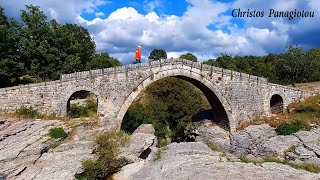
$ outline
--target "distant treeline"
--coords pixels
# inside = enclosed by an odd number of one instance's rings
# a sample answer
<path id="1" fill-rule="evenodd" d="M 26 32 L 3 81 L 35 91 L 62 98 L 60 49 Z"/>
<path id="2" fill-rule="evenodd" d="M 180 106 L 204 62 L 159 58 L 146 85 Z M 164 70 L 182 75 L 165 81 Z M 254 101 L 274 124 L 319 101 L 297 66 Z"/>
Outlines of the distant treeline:
<path id="1" fill-rule="evenodd" d="M 266 56 L 232 56 L 224 54 L 220 57 L 214 60 L 210 60 L 203 62 L 206 64 L 216 66 L 223 68 L 246 73 L 267 78 L 270 82 L 282 84 L 289 84 L 309 82 L 320 81 L 320 48 L 312 49 L 305 51 L 300 47 L 290 46 L 287 51 L 281 54 L 270 54 Z"/>
<path id="2" fill-rule="evenodd" d="M 96 53 L 95 44 L 89 33 L 85 28 L 75 24 L 60 24 L 54 19 L 48 21 L 46 15 L 36 6 L 26 6 L 26 10 L 21 10 L 21 20 L 12 19 L 8 19 L 4 12 L 4 8 L 0 7 L 0 87 L 4 87 L 28 83 L 46 81 L 59 79 L 60 74 L 99 68 L 105 68 L 113 66 L 121 66 L 120 62 L 116 59 L 110 57 L 108 53 Z"/>

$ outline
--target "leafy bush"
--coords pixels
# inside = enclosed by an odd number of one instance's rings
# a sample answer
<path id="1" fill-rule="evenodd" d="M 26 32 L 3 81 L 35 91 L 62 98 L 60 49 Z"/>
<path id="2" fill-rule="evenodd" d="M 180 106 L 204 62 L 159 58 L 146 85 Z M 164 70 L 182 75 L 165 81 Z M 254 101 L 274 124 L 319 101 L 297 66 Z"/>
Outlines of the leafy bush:
<path id="1" fill-rule="evenodd" d="M 279 125 L 276 129 L 277 134 L 280 135 L 291 135 L 301 130 L 310 130 L 310 126 L 307 126 L 309 125 L 303 123 L 300 121 L 295 121 L 291 123 L 283 123 Z"/>
<path id="2" fill-rule="evenodd" d="M 69 116 L 73 118 L 88 117 L 89 115 L 87 107 L 85 106 L 75 104 L 71 104 L 70 107 Z"/>
<path id="3" fill-rule="evenodd" d="M 91 94 L 86 98 L 85 103 L 85 105 L 72 104 L 70 105 L 69 116 L 73 118 L 90 117 L 96 116 L 97 108 L 97 99 L 95 95 Z"/>
<path id="4" fill-rule="evenodd" d="M 40 114 L 37 109 L 35 109 L 32 107 L 22 107 L 16 110 L 16 114 L 20 117 L 29 118 L 36 118 L 40 116 Z"/>
<path id="5" fill-rule="evenodd" d="M 66 132 L 65 132 L 63 128 L 59 127 L 54 127 L 56 128 L 51 128 L 49 131 L 49 136 L 52 138 L 60 139 L 64 139 L 68 136 Z"/>
<path id="6" fill-rule="evenodd" d="M 126 145 L 129 139 L 128 135 L 121 131 L 112 131 L 110 132 L 106 132 L 100 135 L 98 135 L 95 141 L 96 147 L 97 145 L 96 153 L 98 157 L 96 160 L 92 160 L 92 159 L 84 161 L 82 164 L 83 173 L 76 175 L 76 179 L 84 179 L 89 180 L 102 179 L 106 177 L 119 171 L 121 167 L 127 164 L 125 159 L 118 158 L 120 147 Z"/>

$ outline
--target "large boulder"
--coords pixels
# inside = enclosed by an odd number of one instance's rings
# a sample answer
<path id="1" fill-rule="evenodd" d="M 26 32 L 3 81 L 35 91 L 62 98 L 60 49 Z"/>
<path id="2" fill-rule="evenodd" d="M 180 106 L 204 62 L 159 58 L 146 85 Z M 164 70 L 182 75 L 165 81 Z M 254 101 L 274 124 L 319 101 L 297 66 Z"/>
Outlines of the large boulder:
<path id="1" fill-rule="evenodd" d="M 150 134 L 154 135 L 155 131 L 155 129 L 154 129 L 152 124 L 143 124 L 139 126 L 133 133 L 134 134 L 141 133 L 146 134 Z"/>
<path id="2" fill-rule="evenodd" d="M 255 156 L 261 156 L 264 152 L 265 148 L 263 147 L 262 146 L 263 142 L 277 135 L 274 129 L 267 124 L 264 124 L 260 125 L 253 125 L 249 126 L 242 131 L 234 133 L 231 135 L 230 142 L 229 151 L 236 154 L 240 155 L 241 154 L 251 154 Z"/>
<path id="3" fill-rule="evenodd" d="M 144 124 L 140 126 L 139 126 L 130 137 L 130 141 L 125 147 L 121 148 L 120 158 L 121 157 L 122 157 L 126 159 L 130 162 L 134 162 L 139 160 L 139 158 L 145 151 L 150 149 L 150 147 L 155 146 L 156 141 L 156 137 L 154 134 L 155 131 L 151 124 Z"/>
<path id="4" fill-rule="evenodd" d="M 187 127 L 187 131 L 189 134 L 191 140 L 193 137 L 196 142 L 202 142 L 206 143 L 210 141 L 222 148 L 226 149 L 229 143 L 229 137 L 230 133 L 226 130 L 214 123 L 210 120 L 205 120 L 195 123 L 191 126 Z"/>

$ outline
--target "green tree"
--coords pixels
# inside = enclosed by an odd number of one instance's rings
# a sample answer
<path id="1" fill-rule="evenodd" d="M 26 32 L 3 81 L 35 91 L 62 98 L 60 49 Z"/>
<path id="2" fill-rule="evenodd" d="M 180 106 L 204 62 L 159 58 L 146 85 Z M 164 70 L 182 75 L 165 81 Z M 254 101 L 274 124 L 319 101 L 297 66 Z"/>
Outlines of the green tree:
<path id="1" fill-rule="evenodd" d="M 110 57 L 109 53 L 97 53 L 95 54 L 94 54 L 92 59 L 87 65 L 87 69 L 99 69 L 112 67 L 121 66 L 121 62 L 118 60 L 114 58 Z"/>
<path id="2" fill-rule="evenodd" d="M 48 22 L 46 17 L 39 7 L 30 5 L 31 6 L 26 6 L 26 10 L 22 10 L 22 14 L 21 17 L 24 24 L 21 35 L 22 37 L 22 45 L 23 49 L 21 59 L 24 63 L 26 70 L 26 74 L 33 76 L 40 80 L 54 80 L 59 78 L 60 74 L 86 70 L 88 61 L 89 63 L 95 51 L 95 44 L 87 30 L 84 28 L 75 24 L 69 24 L 61 25 L 55 20 Z"/>
<path id="3" fill-rule="evenodd" d="M 0 7 L 0 81 L 0 87 L 5 87 L 14 85 L 47 80 L 54 80 L 59 79 L 60 75 L 66 73 L 71 73 L 77 71 L 115 66 L 119 66 L 120 62 L 114 58 L 110 57 L 108 53 L 103 53 L 95 54 L 95 44 L 89 33 L 85 28 L 75 24 L 60 24 L 54 19 L 48 21 L 46 15 L 42 12 L 38 6 L 27 5 L 25 9 L 21 11 L 21 21 L 19 22 L 13 19 L 8 20 L 2 7 Z"/>
<path id="4" fill-rule="evenodd" d="M 50 71 L 55 70 L 48 67 L 54 60 L 55 56 L 50 56 L 49 47 L 50 49 L 49 39 L 52 34 L 51 30 L 47 21 L 47 17 L 45 15 L 38 6 L 26 5 L 26 10 L 22 10 L 21 17 L 23 23 L 23 27 L 21 31 L 21 41 L 23 49 L 21 56 L 21 61 L 23 62 L 26 69 L 26 74 L 33 76 L 40 80 L 42 77 L 46 79 L 51 75 Z"/>
<path id="5" fill-rule="evenodd" d="M 21 69 L 23 69 L 23 65 L 19 63 L 18 59 L 20 55 L 19 47 L 20 43 L 20 39 L 18 35 L 21 26 L 14 20 L 8 21 L 7 17 L 6 16 L 2 7 L 0 7 L 0 48 L 0 87 L 5 87 L 11 84 L 16 84 L 19 79 L 18 77 L 21 75 Z"/>
<path id="6" fill-rule="evenodd" d="M 293 84 L 295 83 L 308 82 L 308 80 L 312 75 L 313 71 L 310 70 L 312 70 L 314 66 L 314 62 L 307 59 L 306 53 L 304 52 L 302 48 L 298 47 L 290 46 L 286 52 L 282 54 L 280 59 L 276 62 L 274 71 L 280 82 L 287 84 L 289 83 Z"/>
<path id="7" fill-rule="evenodd" d="M 191 53 L 188 53 L 180 55 L 180 58 L 186 59 L 194 62 L 197 62 L 197 57 Z"/>
<path id="8" fill-rule="evenodd" d="M 183 80 L 175 78 L 164 78 L 153 83 L 147 87 L 145 91 L 142 92 L 134 103 L 129 108 L 123 120 L 122 129 L 129 132 L 133 132 L 137 127 L 143 123 L 150 123 L 154 125 L 156 131 L 156 135 L 161 142 L 161 139 L 171 138 L 175 141 L 183 140 L 185 127 L 192 121 L 192 116 L 204 110 L 210 109 L 210 106 L 208 102 L 201 91 L 191 84 Z"/>
<path id="9" fill-rule="evenodd" d="M 165 50 L 161 49 L 154 49 L 150 54 L 148 58 L 154 60 L 167 59 L 167 54 Z"/>
<path id="10" fill-rule="evenodd" d="M 95 44 L 90 35 L 88 31 L 83 27 L 79 26 L 75 24 L 66 24 L 61 26 L 57 30 L 56 36 L 56 41 L 58 50 L 62 52 L 61 57 L 63 61 L 61 69 L 62 73 L 69 73 L 77 71 L 82 71 L 86 69 L 88 62 L 90 62 L 95 52 Z"/>

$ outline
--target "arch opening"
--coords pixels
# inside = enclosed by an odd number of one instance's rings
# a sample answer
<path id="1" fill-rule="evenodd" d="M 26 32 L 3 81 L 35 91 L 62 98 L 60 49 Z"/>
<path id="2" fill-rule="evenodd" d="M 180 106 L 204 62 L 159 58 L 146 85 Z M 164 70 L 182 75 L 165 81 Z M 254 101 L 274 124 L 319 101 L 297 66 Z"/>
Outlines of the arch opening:
<path id="1" fill-rule="evenodd" d="M 195 113 L 191 114 L 190 118 L 190 122 L 198 122 L 204 120 L 209 120 L 213 123 L 219 126 L 228 131 L 230 130 L 229 121 L 228 115 L 224 107 L 215 92 L 208 87 L 203 83 L 196 79 L 185 76 L 179 75 L 173 76 L 166 76 L 168 77 L 159 78 L 147 84 L 146 85 L 142 83 L 142 88 L 135 88 L 139 90 L 132 93 L 136 95 L 131 98 L 129 95 L 128 99 L 132 100 L 127 104 L 123 103 L 128 106 L 122 120 L 121 127 L 122 129 L 128 131 L 124 127 L 125 122 L 128 118 L 128 116 L 137 116 L 137 114 L 142 113 L 142 115 L 138 115 L 139 123 L 130 122 L 129 124 L 126 124 L 126 126 L 132 128 L 131 131 L 132 133 L 139 125 L 149 123 L 153 124 L 152 119 L 148 119 L 147 115 L 143 114 L 142 110 L 138 109 L 141 107 L 136 108 L 132 108 L 139 99 L 141 99 L 141 91 L 143 92 L 147 90 L 151 86 L 156 83 L 164 79 L 170 78 L 186 82 L 188 83 L 200 92 L 208 104 L 207 108 L 199 110 Z M 174 123 L 169 122 L 167 125 L 169 130 L 173 128 L 178 128 L 182 125 L 178 122 Z M 186 141 L 186 137 L 181 139 L 181 137 L 172 137 L 172 139 L 168 138 L 175 142 Z M 159 111 L 166 110 L 163 106 L 159 105 Z M 159 132 L 165 134 L 166 129 L 161 129 L 165 132 Z M 161 145 L 161 139 L 158 138 Z M 166 91 L 165 95 L 169 96 Z M 157 106 L 156 102 L 153 106 Z M 156 132 L 157 137 L 159 133 Z M 181 101 L 179 98 L 177 101 Z M 157 130 L 157 126 L 155 129 Z"/>
<path id="2" fill-rule="evenodd" d="M 89 91 L 85 90 L 80 90 L 75 92 L 69 97 L 69 98 L 67 102 L 67 116 L 73 118 L 90 118 L 97 119 L 98 100 L 97 96 L 93 93 Z"/>
<path id="3" fill-rule="evenodd" d="M 278 114 L 283 113 L 284 109 L 284 104 L 282 103 L 284 103 L 283 99 L 280 95 L 276 94 L 272 96 L 270 100 L 270 108 L 271 114 Z"/>
<path id="4" fill-rule="evenodd" d="M 216 124 L 223 128 L 223 129 L 228 130 L 230 129 L 229 120 L 228 116 L 225 109 L 216 94 L 205 85 L 197 80 L 184 76 L 172 76 L 183 80 L 189 82 L 199 89 L 204 95 L 208 101 L 211 107 L 212 108 L 198 113 L 193 116 L 193 121 L 199 121 L 207 119 L 212 121 Z"/>

